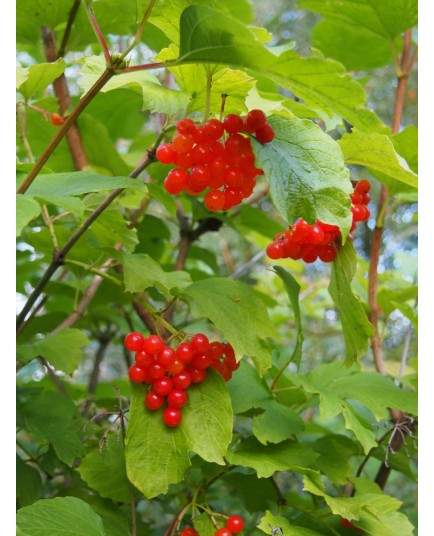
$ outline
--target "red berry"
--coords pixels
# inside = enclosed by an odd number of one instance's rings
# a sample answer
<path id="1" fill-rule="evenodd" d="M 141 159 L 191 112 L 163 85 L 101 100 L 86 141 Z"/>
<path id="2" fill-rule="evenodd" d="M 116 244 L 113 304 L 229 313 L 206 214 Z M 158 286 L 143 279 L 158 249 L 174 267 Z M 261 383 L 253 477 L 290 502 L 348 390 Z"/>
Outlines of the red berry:
<path id="1" fill-rule="evenodd" d="M 208 184 L 210 177 L 210 172 L 207 166 L 203 165 L 195 165 L 191 170 L 188 184 L 190 188 L 203 191 Z"/>
<path id="2" fill-rule="evenodd" d="M 56 113 L 52 113 L 51 115 L 50 113 L 50 121 L 54 126 L 58 126 L 62 125 L 64 121 L 63 117 Z"/>
<path id="3" fill-rule="evenodd" d="M 213 190 L 208 191 L 204 199 L 204 203 L 207 209 L 214 212 L 222 209 L 224 205 L 225 199 L 224 193 L 220 190 L 216 189 L 211 189 Z"/>
<path id="4" fill-rule="evenodd" d="M 226 523 L 226 527 L 234 534 L 236 534 L 242 531 L 244 527 L 244 519 L 237 515 L 232 515 L 227 519 Z"/>
<path id="5" fill-rule="evenodd" d="M 355 188 L 356 192 L 363 193 L 361 194 L 368 193 L 370 190 L 371 186 L 368 180 L 363 179 L 357 183 Z"/>
<path id="6" fill-rule="evenodd" d="M 215 341 L 210 343 L 209 347 L 208 352 L 211 357 L 212 361 L 216 361 L 220 359 L 223 355 L 225 351 L 225 348 L 223 344 L 217 341 Z"/>
<path id="7" fill-rule="evenodd" d="M 208 350 L 209 346 L 209 340 L 207 336 L 203 334 L 199 333 L 194 335 L 191 339 L 190 343 L 192 348 L 194 352 L 205 352 Z"/>
<path id="8" fill-rule="evenodd" d="M 190 363 L 193 357 L 193 355 L 194 351 L 192 345 L 189 343 L 185 342 L 180 344 L 179 343 L 178 349 L 177 347 L 176 353 L 179 359 L 184 363 Z"/>
<path id="9" fill-rule="evenodd" d="M 224 190 L 225 199 L 225 203 L 223 207 L 223 210 L 228 210 L 233 207 L 241 203 L 243 196 L 242 190 L 238 188 L 229 187 Z"/>
<path id="10" fill-rule="evenodd" d="M 267 246 L 266 251 L 266 253 L 269 258 L 274 260 L 282 258 L 284 254 L 284 245 L 281 240 L 277 242 L 273 242 Z"/>
<path id="11" fill-rule="evenodd" d="M 260 110 L 256 109 L 252 110 L 247 114 L 246 121 L 247 126 L 255 131 L 256 131 L 262 128 L 266 125 L 266 116 L 264 112 Z"/>
<path id="12" fill-rule="evenodd" d="M 213 152 L 211 146 L 207 143 L 200 143 L 195 146 L 192 152 L 194 160 L 196 164 L 206 164 L 211 161 L 213 156 Z"/>
<path id="13" fill-rule="evenodd" d="M 337 253 L 336 249 L 332 246 L 331 245 L 327 245 L 322 247 L 319 251 L 319 258 L 324 262 L 332 262 L 336 257 Z"/>
<path id="14" fill-rule="evenodd" d="M 205 136 L 212 140 L 216 140 L 218 139 L 223 135 L 224 129 L 223 125 L 219 120 L 215 119 L 211 119 L 207 121 L 207 122 L 204 126 L 204 132 Z"/>
<path id="15" fill-rule="evenodd" d="M 174 388 L 182 390 L 184 390 L 188 388 L 191 382 L 191 376 L 189 372 L 184 370 L 176 374 L 172 377 Z"/>
<path id="16" fill-rule="evenodd" d="M 193 358 L 192 363 L 191 363 L 193 368 L 201 370 L 208 368 L 211 364 L 212 363 L 212 359 L 210 355 L 206 352 L 200 352 L 202 353 L 197 353 Z"/>
<path id="17" fill-rule="evenodd" d="M 163 397 L 167 395 L 172 391 L 173 387 L 173 383 L 172 379 L 166 376 L 156 379 L 153 383 L 153 389 L 156 394 Z"/>
<path id="18" fill-rule="evenodd" d="M 154 361 L 154 356 L 142 350 L 143 351 L 136 352 L 135 356 L 135 360 L 136 364 L 140 367 L 144 367 L 145 368 L 150 366 Z"/>
<path id="19" fill-rule="evenodd" d="M 174 349 L 168 346 L 165 346 L 162 351 L 158 354 L 157 361 L 162 366 L 167 368 L 172 364 L 176 354 Z"/>
<path id="20" fill-rule="evenodd" d="M 167 368 L 167 372 L 172 375 L 172 376 L 180 373 L 184 370 L 185 366 L 185 363 L 181 361 L 178 357 L 175 357 L 172 362 Z"/>
<path id="21" fill-rule="evenodd" d="M 166 368 L 157 363 L 153 363 L 149 368 L 149 371 L 150 377 L 154 380 L 161 378 L 166 374 Z"/>
<path id="22" fill-rule="evenodd" d="M 194 165 L 194 157 L 191 151 L 186 153 L 177 153 L 176 158 L 174 163 L 181 168 L 182 168 L 186 170 L 190 168 Z"/>
<path id="23" fill-rule="evenodd" d="M 215 362 L 211 364 L 211 368 L 215 370 L 217 372 L 227 381 L 232 378 L 232 372 L 225 362 L 215 361 L 217 362 Z"/>
<path id="24" fill-rule="evenodd" d="M 199 533 L 194 529 L 190 527 L 187 527 L 181 530 L 183 531 L 180 532 L 180 536 L 199 536 Z"/>
<path id="25" fill-rule="evenodd" d="M 177 155 L 176 151 L 170 143 L 166 143 L 168 144 L 163 144 L 158 147 L 156 151 L 156 156 L 159 161 L 164 164 L 171 164 L 175 163 Z"/>
<path id="26" fill-rule="evenodd" d="M 316 244 L 320 244 L 323 242 L 324 238 L 324 231 L 318 226 L 316 225 L 312 225 L 307 239 L 309 243 Z"/>
<path id="27" fill-rule="evenodd" d="M 184 134 L 191 134 L 191 135 L 195 132 L 196 128 L 194 121 L 188 118 L 186 118 L 179 120 L 176 124 L 176 129 L 179 133 Z"/>
<path id="28" fill-rule="evenodd" d="M 244 182 L 244 176 L 239 168 L 233 166 L 229 166 L 224 173 L 224 179 L 226 185 L 232 188 L 238 188 L 242 186 Z"/>
<path id="29" fill-rule="evenodd" d="M 267 124 L 266 125 L 255 132 L 256 139 L 261 143 L 263 144 L 271 142 L 274 138 L 274 132 L 271 126 Z"/>
<path id="30" fill-rule="evenodd" d="M 218 529 L 215 533 L 215 536 L 232 536 L 232 532 L 227 528 L 226 527 Z"/>
<path id="31" fill-rule="evenodd" d="M 150 354 L 159 354 L 164 348 L 165 347 L 163 339 L 157 335 L 151 335 L 144 339 L 143 347 L 146 352 Z"/>
<path id="32" fill-rule="evenodd" d="M 182 415 L 179 409 L 170 407 L 169 407 L 164 410 L 163 415 L 163 420 L 166 425 L 170 427 L 175 427 L 179 426 L 182 420 Z"/>
<path id="33" fill-rule="evenodd" d="M 197 369 L 192 367 L 189 370 L 191 377 L 191 382 L 194 383 L 201 383 L 205 379 L 207 374 L 207 370 L 205 369 Z"/>
<path id="34" fill-rule="evenodd" d="M 171 170 L 170 170 L 164 182 L 164 186 L 167 192 L 171 194 L 179 194 L 184 189 L 188 182 L 188 175 L 185 169 L 176 168 Z"/>
<path id="35" fill-rule="evenodd" d="M 146 369 L 140 367 L 136 364 L 133 364 L 129 369 L 128 373 L 129 375 L 130 380 L 135 383 L 140 383 L 144 382 L 147 376 Z"/>
<path id="36" fill-rule="evenodd" d="M 188 400 L 188 396 L 187 394 L 184 390 L 178 389 L 173 389 L 168 393 L 167 398 L 168 406 L 174 408 L 180 409 L 184 406 L 185 406 Z"/>
<path id="37" fill-rule="evenodd" d="M 146 407 L 151 410 L 154 411 L 160 409 L 164 404 L 164 397 L 163 397 L 152 391 L 149 391 L 145 397 L 144 402 Z"/>
<path id="38" fill-rule="evenodd" d="M 307 246 L 303 248 L 302 255 L 302 260 L 307 263 L 312 263 L 316 261 L 318 257 L 318 248 L 315 246 L 307 245 Z"/>
<path id="39" fill-rule="evenodd" d="M 240 115 L 234 114 L 229 114 L 224 118 L 223 123 L 224 129 L 230 134 L 234 134 L 240 132 L 240 131 L 243 127 L 243 120 Z"/>
<path id="40" fill-rule="evenodd" d="M 143 349 L 143 345 L 144 339 L 143 335 L 137 332 L 130 332 L 125 338 L 124 342 L 125 346 L 128 350 L 137 352 Z"/>
<path id="41" fill-rule="evenodd" d="M 190 152 L 194 145 L 194 139 L 192 135 L 186 134 L 176 134 L 172 140 L 172 145 L 176 152 L 181 153 L 186 153 Z"/>

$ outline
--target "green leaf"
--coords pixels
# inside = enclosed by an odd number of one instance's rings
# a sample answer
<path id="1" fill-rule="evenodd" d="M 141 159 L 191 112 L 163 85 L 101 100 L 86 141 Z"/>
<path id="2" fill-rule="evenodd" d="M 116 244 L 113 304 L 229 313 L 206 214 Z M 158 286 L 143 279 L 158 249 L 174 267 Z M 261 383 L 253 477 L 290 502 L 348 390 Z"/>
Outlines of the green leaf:
<path id="1" fill-rule="evenodd" d="M 294 315 L 296 328 L 297 328 L 296 345 L 291 356 L 291 362 L 294 362 L 299 368 L 302 355 L 302 347 L 304 338 L 302 328 L 299 301 L 299 296 L 300 286 L 290 273 L 279 266 L 275 265 L 273 269 L 282 280 L 286 291 L 288 295 Z"/>
<path id="2" fill-rule="evenodd" d="M 123 442 L 113 439 L 101 450 L 96 448 L 88 452 L 77 469 L 81 477 L 90 487 L 98 492 L 103 497 L 126 503 L 131 502 L 130 487 L 126 474 Z"/>
<path id="3" fill-rule="evenodd" d="M 253 150 L 256 156 L 258 166 L 264 170 L 265 176 L 270 185 L 270 192 L 273 202 L 284 219 L 291 225 L 300 217 L 311 223 L 318 219 L 325 223 L 339 226 L 344 240 L 348 233 L 352 222 L 350 207 L 351 203 L 349 197 L 353 190 L 348 169 L 345 167 L 341 150 L 336 142 L 311 121 L 295 118 L 289 119 L 273 117 L 268 121 L 275 133 L 275 138 L 271 143 L 263 145 L 256 141 L 252 141 Z"/>
<path id="4" fill-rule="evenodd" d="M 253 433 L 260 442 L 265 445 L 268 443 L 279 443 L 289 438 L 289 436 L 299 433 L 305 429 L 304 422 L 296 413 L 286 406 L 277 402 L 276 400 L 269 400 L 261 403 L 260 407 L 266 411 L 253 417 Z"/>
<path id="5" fill-rule="evenodd" d="M 362 86 L 351 78 L 340 63 L 318 57 L 302 58 L 293 50 L 285 51 L 278 56 L 274 55 L 261 41 L 256 39 L 256 34 L 236 20 L 207 6 L 191 6 L 183 11 L 180 22 L 181 39 L 180 44 L 180 55 L 173 66 L 189 63 L 213 63 L 250 69 L 258 72 L 284 87 L 289 89 L 309 106 L 321 109 L 330 116 L 335 112 L 353 125 L 366 130 L 385 130 L 384 126 L 375 114 L 364 107 L 366 98 Z"/>
<path id="6" fill-rule="evenodd" d="M 417 188 L 417 176 L 409 167 L 407 163 L 396 151 L 390 138 L 386 135 L 372 132 L 363 132 L 354 128 L 351 134 L 344 134 L 339 143 L 343 152 L 346 164 L 360 165 L 373 170 L 378 171 L 390 178 L 410 186 Z"/>
<path id="7" fill-rule="evenodd" d="M 319 13 L 328 19 L 339 23 L 343 26 L 347 26 L 353 28 L 362 28 L 371 33 L 392 40 L 401 33 L 417 24 L 418 5 L 417 0 L 382 0 L 382 2 L 373 4 L 370 0 L 359 0 L 356 2 L 345 2 L 343 3 L 339 0 L 331 0 L 327 2 L 323 2 L 320 0 L 300 0 L 299 4 L 302 8 Z"/>
<path id="8" fill-rule="evenodd" d="M 182 289 L 188 286 L 191 282 L 190 275 L 184 271 L 165 272 L 161 267 L 159 263 L 146 254 L 131 254 L 129 255 L 124 255 L 124 277 L 125 287 L 128 292 L 140 292 L 148 288 L 155 286 L 167 299 L 172 295 L 171 290 L 176 289 Z"/>
<path id="9" fill-rule="evenodd" d="M 216 529 L 211 519 L 207 513 L 204 512 L 194 517 L 194 527 L 197 532 L 202 536 L 215 536 Z"/>
<path id="10" fill-rule="evenodd" d="M 237 465 L 251 467 L 256 471 L 259 478 L 267 478 L 273 475 L 275 471 L 284 471 L 290 469 L 296 471 L 300 467 L 309 467 L 315 460 L 318 456 L 311 448 L 291 440 L 265 446 L 252 436 L 238 444 L 235 450 L 228 451 L 225 457 L 229 463 Z"/>
<path id="11" fill-rule="evenodd" d="M 351 286 L 351 282 L 356 272 L 356 254 L 353 246 L 351 242 L 347 241 L 346 245 L 338 250 L 338 254 L 333 263 L 331 278 L 329 286 L 329 292 L 339 312 L 341 322 L 345 340 L 346 350 L 346 363 L 350 364 L 362 356 L 367 350 L 369 337 L 373 334 L 373 330 L 372 326 L 368 320 L 365 310 L 358 296 L 354 294 Z"/>
<path id="12" fill-rule="evenodd" d="M 89 340 L 84 333 L 77 329 L 71 328 L 67 328 L 36 342 L 32 344 L 22 346 L 18 348 L 18 357 L 22 362 L 26 362 L 40 355 L 46 358 L 57 370 L 61 370 L 71 375 L 75 371 L 83 356 L 83 347 L 89 343 Z"/>
<path id="13" fill-rule="evenodd" d="M 321 456 L 315 461 L 314 468 L 318 470 L 329 478 L 331 482 L 340 485 L 345 485 L 348 477 L 352 474 L 353 470 L 349 462 L 351 456 L 356 455 L 361 453 L 360 447 L 346 436 L 333 434 L 329 434 L 319 438 L 312 445 L 313 449 Z"/>
<path id="14" fill-rule="evenodd" d="M 143 493 L 146 498 L 152 498 L 167 492 L 169 485 L 181 481 L 185 471 L 190 464 L 187 446 L 180 428 L 171 429 L 165 426 L 160 412 L 151 412 L 146 409 L 143 402 L 147 390 L 143 385 L 138 386 L 133 385 L 130 407 L 129 425 L 127 430 L 125 455 L 126 459 L 126 469 L 128 478 L 133 485 Z"/>
<path id="15" fill-rule="evenodd" d="M 20 235 L 23 228 L 31 221 L 36 218 L 40 214 L 41 210 L 39 203 L 33 199 L 29 197 L 22 195 L 16 195 L 16 236 Z"/>
<path id="16" fill-rule="evenodd" d="M 78 414 L 75 404 L 69 399 L 55 392 L 46 391 L 35 397 L 33 397 L 31 401 L 27 402 L 23 409 L 26 424 L 29 430 L 52 444 L 59 459 L 71 466 L 74 460 L 83 456 L 84 452 L 84 447 L 76 430 L 74 427 Z"/>
<path id="17" fill-rule="evenodd" d="M 59 207 L 66 211 L 70 212 L 82 218 L 84 214 L 85 206 L 82 200 L 75 197 L 69 196 L 64 197 L 62 196 L 45 194 L 44 196 L 35 196 L 41 204 L 45 204 L 52 205 Z"/>
<path id="18" fill-rule="evenodd" d="M 87 503 L 80 499 L 73 497 L 58 497 L 51 499 L 43 499 L 30 506 L 20 509 L 17 514 L 17 536 L 59 536 L 59 534 L 66 536 L 106 536 L 101 518 L 97 515 Z"/>
<path id="19" fill-rule="evenodd" d="M 343 403 L 341 406 L 346 428 L 347 429 L 352 431 L 363 448 L 365 454 L 369 454 L 370 450 L 378 445 L 372 428 L 359 417 L 349 403 Z"/>
<path id="20" fill-rule="evenodd" d="M 44 89 L 61 75 L 62 75 L 66 67 L 64 59 L 60 58 L 53 63 L 42 63 L 30 66 L 26 69 L 26 73 L 21 72 L 18 80 L 20 84 L 17 89 L 24 97 L 27 100 L 36 93 Z M 21 83 L 23 79 L 25 75 L 25 80 Z"/>
<path id="21" fill-rule="evenodd" d="M 125 177 L 112 177 L 100 175 L 90 171 L 80 171 L 69 173 L 58 173 L 39 175 L 37 180 L 33 182 L 25 194 L 42 197 L 47 195 L 63 197 L 79 195 L 91 192 L 95 192 L 129 187 L 136 188 L 143 188 L 138 180 Z"/>
<path id="22" fill-rule="evenodd" d="M 416 301 L 418 296 L 418 285 L 406 285 L 405 287 L 397 289 L 385 288 L 381 288 L 378 293 L 378 303 L 383 313 L 388 317 L 396 308 L 395 303 L 404 304 L 410 300 Z"/>
<path id="23" fill-rule="evenodd" d="M 271 353 L 266 343 L 266 339 L 277 335 L 275 326 L 269 319 L 265 304 L 255 291 L 243 282 L 211 277 L 194 283 L 184 289 L 181 294 L 181 298 L 191 302 L 198 315 L 208 318 L 222 332 L 224 336 L 231 344 L 237 354 L 245 354 L 253 360 L 261 376 L 271 365 Z"/>
<path id="24" fill-rule="evenodd" d="M 16 458 L 16 476 L 17 490 L 16 488 L 17 499 L 20 507 L 27 506 L 38 500 L 43 494 L 43 486 L 41 477 L 39 471 L 30 465 L 26 463 L 18 456 Z"/>
<path id="25" fill-rule="evenodd" d="M 285 536 L 319 536 L 320 533 L 307 528 L 293 525 L 289 521 L 289 520 L 282 516 L 274 516 L 268 509 L 265 514 L 261 519 L 261 523 L 257 527 L 268 535 L 282 534 Z M 280 532 L 275 530 L 281 528 Z"/>
<path id="26" fill-rule="evenodd" d="M 161 412 L 151 412 L 145 408 L 143 401 L 146 391 L 145 386 L 134 386 L 131 400 L 129 424 L 126 441 L 126 463 L 128 479 L 149 499 L 167 491 L 169 485 L 180 481 L 190 463 L 188 451 L 193 451 L 207 461 L 221 464 L 232 436 L 232 414 L 229 397 L 224 380 L 219 374 L 209 371 L 205 381 L 188 389 L 189 402 L 183 410 L 183 419 L 180 426 L 174 429 L 168 428 L 163 422 Z"/>
<path id="27" fill-rule="evenodd" d="M 256 369 L 242 359 L 238 373 L 234 375 L 228 383 L 228 387 L 231 397 L 233 410 L 235 414 L 243 413 L 255 407 L 260 407 L 264 401 L 270 398 L 271 394 L 265 382 L 260 378 Z"/>
<path id="28" fill-rule="evenodd" d="M 312 43 L 314 47 L 320 49 L 326 57 L 332 58 L 344 64 L 348 70 L 370 70 L 387 65 L 393 60 L 393 50 L 391 42 L 383 37 L 375 34 L 362 27 L 348 26 L 332 20 L 326 19 L 315 26 L 312 35 Z"/>
<path id="29" fill-rule="evenodd" d="M 271 498 L 275 495 L 276 491 L 270 479 L 258 478 L 256 473 L 248 474 L 242 474 L 236 471 L 231 471 L 222 477 L 222 481 L 226 483 L 236 490 L 242 501 L 243 506 L 251 513 L 256 513 L 259 511 L 264 511 L 267 507 Z"/>
<path id="30" fill-rule="evenodd" d="M 148 71 L 135 71 L 133 72 L 120 74 L 112 78 L 101 90 L 102 94 L 122 87 L 127 87 L 142 94 L 143 102 L 143 110 L 149 110 L 155 113 L 166 113 L 170 115 L 186 109 L 192 95 L 187 91 L 181 91 L 168 88 L 162 85 L 158 78 Z M 80 87 L 85 94 L 101 75 L 104 71 L 106 67 L 104 58 L 100 56 L 91 56 L 85 58 L 84 65 L 80 71 L 81 76 Z"/>
<path id="31" fill-rule="evenodd" d="M 232 438 L 232 432 L 233 416 L 230 397 L 224 379 L 217 373 L 208 369 L 206 380 L 189 388 L 188 393 L 189 400 L 183 411 L 183 418 L 180 428 L 184 436 L 189 449 L 197 454 L 206 461 L 224 465 L 223 457 L 226 453 L 229 444 Z"/>
<path id="32" fill-rule="evenodd" d="M 392 142 L 398 154 L 403 157 L 408 164 L 411 170 L 416 174 L 418 170 L 418 130 L 416 126 L 412 125 L 408 125 L 400 132 L 392 136 Z"/>

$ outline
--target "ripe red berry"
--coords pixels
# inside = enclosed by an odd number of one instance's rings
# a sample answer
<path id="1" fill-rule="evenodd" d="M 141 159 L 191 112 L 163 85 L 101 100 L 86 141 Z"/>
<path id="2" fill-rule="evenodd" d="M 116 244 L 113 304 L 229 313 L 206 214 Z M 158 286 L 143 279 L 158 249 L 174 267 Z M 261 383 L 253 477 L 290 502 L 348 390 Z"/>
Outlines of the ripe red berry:
<path id="1" fill-rule="evenodd" d="M 190 152 L 194 145 L 194 139 L 192 135 L 186 134 L 176 134 L 172 140 L 172 144 L 175 151 L 179 153 L 186 153 Z"/>
<path id="2" fill-rule="evenodd" d="M 125 346 L 128 350 L 137 352 L 143 349 L 144 337 L 140 333 L 136 332 L 130 332 L 125 338 L 124 342 Z"/>
<path id="3" fill-rule="evenodd" d="M 188 400 L 188 396 L 186 392 L 184 390 L 178 389 L 173 389 L 168 393 L 167 398 L 168 406 L 174 408 L 180 409 L 185 406 Z"/>
<path id="4" fill-rule="evenodd" d="M 164 181 L 164 186 L 167 192 L 171 194 L 179 194 L 186 186 L 188 182 L 188 175 L 185 169 L 177 168 L 170 170 L 167 176 Z"/>
<path id="5" fill-rule="evenodd" d="M 191 382 L 191 376 L 189 372 L 185 370 L 184 370 L 172 376 L 174 388 L 182 390 L 184 390 L 188 388 Z"/>
<path id="6" fill-rule="evenodd" d="M 282 241 L 278 242 L 274 241 L 268 245 L 266 249 L 266 253 L 269 258 L 274 260 L 282 258 L 284 254 L 284 245 Z"/>
<path id="7" fill-rule="evenodd" d="M 180 360 L 179 357 L 175 357 L 172 362 L 167 368 L 167 372 L 171 375 L 173 376 L 178 374 L 182 372 L 183 371 L 185 367 L 185 363 Z"/>
<path id="8" fill-rule="evenodd" d="M 207 374 L 207 370 L 205 369 L 198 369 L 191 367 L 189 370 L 191 377 L 191 382 L 194 383 L 201 383 L 205 379 Z"/>
<path id="9" fill-rule="evenodd" d="M 164 404 L 164 397 L 159 395 L 153 391 L 149 391 L 145 397 L 144 402 L 146 407 L 150 410 L 155 411 L 161 408 Z"/>
<path id="10" fill-rule="evenodd" d="M 170 407 L 169 407 L 164 410 L 163 415 L 163 420 L 166 425 L 170 427 L 175 427 L 179 426 L 182 420 L 182 415 L 179 409 Z"/>
<path id="11" fill-rule="evenodd" d="M 332 262 L 336 257 L 337 253 L 336 249 L 332 246 L 330 245 L 326 245 L 328 246 L 323 246 L 319 251 L 319 258 L 324 262 Z"/>
<path id="12" fill-rule="evenodd" d="M 173 387 L 173 383 L 172 379 L 166 376 L 162 376 L 164 377 L 158 378 L 153 382 L 153 389 L 156 394 L 163 397 L 167 395 L 172 391 Z"/>
<path id="13" fill-rule="evenodd" d="M 220 359 L 223 355 L 225 351 L 225 348 L 223 344 L 217 341 L 214 341 L 210 343 L 209 347 L 208 352 L 211 357 L 212 361 L 216 361 Z"/>
<path id="14" fill-rule="evenodd" d="M 215 533 L 215 536 L 232 536 L 232 532 L 227 528 L 226 527 L 218 529 Z"/>
<path id="15" fill-rule="evenodd" d="M 180 536 L 199 536 L 199 533 L 194 529 L 190 527 L 185 527 L 187 528 L 182 529 L 180 533 Z"/>
<path id="16" fill-rule="evenodd" d="M 357 183 L 355 188 L 356 192 L 363 193 L 361 194 L 368 193 L 370 190 L 371 186 L 368 180 L 363 179 Z"/>
<path id="17" fill-rule="evenodd" d="M 166 371 L 166 368 L 157 363 L 154 363 L 149 367 L 149 371 L 150 377 L 154 380 L 161 378 L 165 375 Z"/>
<path id="18" fill-rule="evenodd" d="M 164 348 L 165 347 L 163 339 L 157 335 L 151 335 L 144 339 L 143 347 L 146 352 L 150 354 L 159 354 Z"/>
<path id="19" fill-rule="evenodd" d="M 234 134 L 240 132 L 243 126 L 243 120 L 240 115 L 234 114 L 229 114 L 224 118 L 223 123 L 224 129 L 230 134 Z"/>
<path id="20" fill-rule="evenodd" d="M 261 143 L 263 144 L 271 142 L 274 138 L 274 132 L 271 126 L 267 124 L 266 125 L 255 132 L 256 139 Z"/>
<path id="21" fill-rule="evenodd" d="M 208 352 L 199 352 L 201 353 L 196 353 L 192 360 L 191 364 L 193 368 L 201 370 L 208 368 L 211 364 L 212 363 L 212 359 Z"/>
<path id="22" fill-rule="evenodd" d="M 192 348 L 194 352 L 205 352 L 208 350 L 209 346 L 209 340 L 207 336 L 201 333 L 199 333 L 194 335 L 191 339 L 190 343 Z"/>
<path id="23" fill-rule="evenodd" d="M 178 121 L 177 121 L 176 125 L 176 129 L 179 133 L 184 134 L 192 134 L 195 132 L 196 128 L 194 121 L 188 118 L 185 118 Z"/>
<path id="24" fill-rule="evenodd" d="M 207 137 L 211 140 L 217 140 L 223 135 L 224 129 L 223 125 L 219 120 L 215 119 L 211 119 L 207 121 L 207 122 L 204 126 L 204 133 L 206 137 Z"/>
<path id="25" fill-rule="evenodd" d="M 165 346 L 162 351 L 158 354 L 157 358 L 157 362 L 162 366 L 167 368 L 172 364 L 176 354 L 174 349 L 172 347 L 166 346 Z"/>
<path id="26" fill-rule="evenodd" d="M 190 363 L 193 357 L 194 351 L 193 346 L 189 343 L 186 342 L 179 344 L 176 353 L 179 359 L 184 363 Z"/>
<path id="27" fill-rule="evenodd" d="M 205 196 L 204 201 L 205 207 L 209 210 L 215 212 L 223 209 L 225 198 L 224 193 L 220 190 L 216 189 L 211 189 L 213 190 L 208 191 Z"/>
<path id="28" fill-rule="evenodd" d="M 242 531 L 244 527 L 244 519 L 237 515 L 232 515 L 227 519 L 226 523 L 226 527 L 234 534 L 236 534 Z"/>
<path id="29" fill-rule="evenodd" d="M 172 164 L 176 162 L 177 153 L 173 147 L 170 143 L 166 144 L 163 144 L 158 147 L 156 151 L 156 156 L 159 161 L 164 164 Z"/>
<path id="30" fill-rule="evenodd" d="M 54 126 L 58 126 L 62 125 L 64 121 L 63 117 L 56 113 L 52 113 L 51 115 L 50 113 L 50 121 Z"/>
<path id="31" fill-rule="evenodd" d="M 140 367 L 136 364 L 133 364 L 129 369 L 128 373 L 129 375 L 130 380 L 135 383 L 140 383 L 144 382 L 147 376 L 146 371 L 146 369 Z"/>
<path id="32" fill-rule="evenodd" d="M 252 110 L 247 114 L 246 121 L 247 126 L 255 131 L 256 131 L 262 128 L 266 125 L 266 117 L 265 113 L 261 110 L 256 109 Z"/>
<path id="33" fill-rule="evenodd" d="M 142 350 L 135 353 L 135 361 L 138 366 L 146 368 L 153 364 L 154 360 L 154 356 Z"/>

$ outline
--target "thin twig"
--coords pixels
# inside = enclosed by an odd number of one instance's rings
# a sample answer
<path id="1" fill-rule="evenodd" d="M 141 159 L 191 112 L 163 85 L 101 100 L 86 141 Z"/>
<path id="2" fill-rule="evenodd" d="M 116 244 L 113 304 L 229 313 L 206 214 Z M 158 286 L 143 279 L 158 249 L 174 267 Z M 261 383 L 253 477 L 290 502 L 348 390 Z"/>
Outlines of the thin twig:
<path id="1" fill-rule="evenodd" d="M 81 0 L 75 0 L 73 5 L 69 13 L 67 23 L 57 55 L 59 57 L 64 57 L 66 49 L 67 43 L 69 39 L 73 24 L 74 24 L 77 13 L 81 3 Z"/>

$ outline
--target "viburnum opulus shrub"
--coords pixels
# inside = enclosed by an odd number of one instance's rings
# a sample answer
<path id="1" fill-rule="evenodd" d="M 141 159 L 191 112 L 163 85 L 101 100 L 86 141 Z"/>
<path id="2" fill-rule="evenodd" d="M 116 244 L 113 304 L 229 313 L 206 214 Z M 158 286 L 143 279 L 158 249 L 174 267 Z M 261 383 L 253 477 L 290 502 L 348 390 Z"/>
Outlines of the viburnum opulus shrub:
<path id="1" fill-rule="evenodd" d="M 303 0 L 295 7 L 269 1 L 103 0 L 17 1 L 17 525 L 20 536 L 185 536 L 369 534 L 375 536 L 414 535 L 416 526 L 417 370 L 417 139 L 416 46 L 417 2 L 398 0 L 348 2 Z"/>

